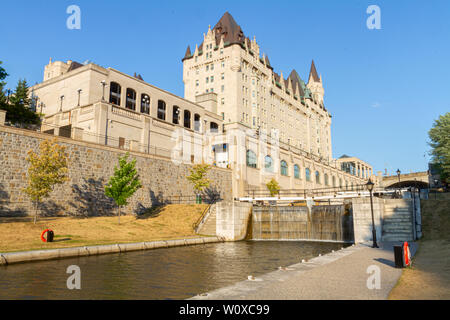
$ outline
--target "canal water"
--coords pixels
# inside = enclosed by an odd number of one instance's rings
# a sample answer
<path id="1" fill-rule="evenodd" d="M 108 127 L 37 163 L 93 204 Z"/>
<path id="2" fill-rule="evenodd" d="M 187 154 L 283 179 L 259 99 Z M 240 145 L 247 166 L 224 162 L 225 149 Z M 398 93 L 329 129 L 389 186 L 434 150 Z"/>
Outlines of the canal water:
<path id="1" fill-rule="evenodd" d="M 0 267 L 0 299 L 184 299 L 247 279 L 248 275 L 256 276 L 276 270 L 280 266 L 287 266 L 318 255 L 342 248 L 344 244 L 321 242 L 280 241 L 240 241 L 158 249 L 124 253 L 27 263 Z M 81 290 L 69 290 L 66 283 L 69 276 L 66 272 L 69 265 L 78 265 L 81 270 Z"/>

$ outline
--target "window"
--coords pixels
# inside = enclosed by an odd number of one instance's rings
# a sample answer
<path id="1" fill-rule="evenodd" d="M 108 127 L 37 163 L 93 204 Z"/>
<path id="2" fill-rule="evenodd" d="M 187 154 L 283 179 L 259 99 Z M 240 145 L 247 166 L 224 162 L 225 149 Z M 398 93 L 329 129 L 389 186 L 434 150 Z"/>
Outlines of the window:
<path id="1" fill-rule="evenodd" d="M 282 160 L 281 163 L 280 167 L 281 169 L 281 175 L 286 176 L 288 175 L 288 166 L 286 162 L 287 161 Z"/>
<path id="2" fill-rule="evenodd" d="M 179 116 L 180 110 L 178 106 L 173 106 L 172 119 L 172 123 L 175 124 L 179 124 Z"/>
<path id="3" fill-rule="evenodd" d="M 320 184 L 320 174 L 317 170 L 315 173 L 316 181 L 317 184 Z"/>
<path id="4" fill-rule="evenodd" d="M 329 184 L 328 175 L 326 174 L 324 174 L 324 183 L 327 187 Z"/>
<path id="5" fill-rule="evenodd" d="M 336 180 L 335 176 L 332 176 L 332 186 L 335 187 L 336 187 Z"/>
<path id="6" fill-rule="evenodd" d="M 110 97 L 109 102 L 116 105 L 120 105 L 121 97 L 121 87 L 118 83 L 114 82 L 111 82 L 110 85 Z"/>
<path id="7" fill-rule="evenodd" d="M 165 120 L 166 118 L 166 103 L 162 100 L 158 100 L 157 117 L 158 119 Z"/>
<path id="8" fill-rule="evenodd" d="M 123 149 L 125 145 L 125 138 L 121 137 L 119 137 L 119 148 Z"/>
<path id="9" fill-rule="evenodd" d="M 199 85 L 199 80 L 196 80 L 196 87 L 200 86 Z"/>
<path id="10" fill-rule="evenodd" d="M 195 114 L 194 117 L 194 130 L 198 132 L 200 131 L 200 124 L 201 126 L 200 116 L 199 114 Z"/>
<path id="11" fill-rule="evenodd" d="M 210 78 L 211 83 L 214 82 L 214 76 L 211 76 L 211 80 Z"/>
<path id="12" fill-rule="evenodd" d="M 300 179 L 300 169 L 298 165 L 296 163 L 294 166 L 294 178 L 299 179 Z"/>
<path id="13" fill-rule="evenodd" d="M 222 62 L 221 65 L 223 69 L 225 66 L 225 62 Z"/>
<path id="14" fill-rule="evenodd" d="M 209 83 L 209 77 L 206 77 L 206 83 Z"/>
<path id="15" fill-rule="evenodd" d="M 225 103 L 225 102 L 224 98 L 221 98 L 221 105 L 224 105 Z"/>
<path id="16" fill-rule="evenodd" d="M 223 112 L 221 113 L 222 117 L 222 120 L 225 120 L 225 113 Z"/>
<path id="17" fill-rule="evenodd" d="M 214 71 L 214 64 L 211 64 L 211 68 L 210 66 L 212 72 L 213 69 Z"/>
<path id="18" fill-rule="evenodd" d="M 311 181 L 310 169 L 308 168 L 306 168 L 305 171 L 305 175 L 306 181 Z"/>
<path id="19" fill-rule="evenodd" d="M 150 112 L 150 97 L 146 94 L 141 94 L 141 112 L 144 113 L 149 114 Z"/>
<path id="20" fill-rule="evenodd" d="M 187 128 L 191 128 L 191 114 L 189 110 L 184 110 L 184 127 Z"/>
<path id="21" fill-rule="evenodd" d="M 256 158 L 256 154 L 251 150 L 247 150 L 246 157 L 246 163 L 248 167 L 255 168 L 257 167 Z"/>
<path id="22" fill-rule="evenodd" d="M 224 80 L 224 73 L 221 73 L 221 80 Z"/>
<path id="23" fill-rule="evenodd" d="M 273 162 L 272 158 L 268 155 L 265 158 L 265 170 L 269 172 L 273 172 Z"/>
<path id="24" fill-rule="evenodd" d="M 136 108 L 136 91 L 130 88 L 127 88 L 126 93 L 126 108 L 133 110 L 137 109 Z"/>
<path id="25" fill-rule="evenodd" d="M 218 133 L 218 127 L 217 123 L 213 122 L 210 122 L 210 132 L 214 133 Z"/>
<path id="26" fill-rule="evenodd" d="M 222 85 L 221 88 L 221 92 L 224 92 L 224 85 Z"/>

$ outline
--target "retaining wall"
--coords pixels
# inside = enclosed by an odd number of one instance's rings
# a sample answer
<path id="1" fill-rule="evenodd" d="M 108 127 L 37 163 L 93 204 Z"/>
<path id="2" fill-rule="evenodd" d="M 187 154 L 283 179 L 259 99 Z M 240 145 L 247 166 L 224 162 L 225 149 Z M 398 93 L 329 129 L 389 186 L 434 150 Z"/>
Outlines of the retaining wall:
<path id="1" fill-rule="evenodd" d="M 61 137 L 57 137 L 58 143 L 66 147 L 66 151 L 68 156 L 69 180 L 62 185 L 57 185 L 47 200 L 43 202 L 39 214 L 44 216 L 67 215 L 79 215 L 90 216 L 115 214 L 115 205 L 113 201 L 104 195 L 104 187 L 114 170 L 114 166 L 118 165 L 118 158 L 128 152 L 125 150 Z M 22 216 L 34 214 L 32 204 L 28 197 L 22 190 L 26 186 L 28 163 L 26 159 L 28 150 L 38 151 L 40 142 L 44 139 L 52 139 L 54 136 L 22 129 L 13 128 L 0 125 L 0 216 Z M 186 179 L 192 164 L 177 164 L 168 159 L 138 152 L 130 152 L 130 157 L 136 159 L 136 165 L 143 187 L 136 192 L 122 212 L 126 214 L 139 213 L 155 204 L 183 202 L 185 196 L 191 196 L 193 200 L 195 195 L 190 183 Z M 232 194 L 232 181 L 231 170 L 213 167 L 207 175 L 213 182 L 207 191 L 209 195 L 219 194 L 225 200 L 231 200 Z"/>

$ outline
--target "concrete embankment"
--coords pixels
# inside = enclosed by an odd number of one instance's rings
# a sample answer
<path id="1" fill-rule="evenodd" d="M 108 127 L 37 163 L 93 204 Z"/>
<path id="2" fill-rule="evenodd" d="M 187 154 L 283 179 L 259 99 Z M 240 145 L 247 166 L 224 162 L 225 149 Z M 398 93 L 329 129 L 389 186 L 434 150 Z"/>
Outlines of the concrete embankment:
<path id="1" fill-rule="evenodd" d="M 204 237 L 200 238 L 196 238 L 180 239 L 133 243 L 90 246 L 57 249 L 4 253 L 0 253 L 0 265 L 5 265 L 24 262 L 76 257 L 88 256 L 112 253 L 117 253 L 142 250 L 180 246 L 211 243 L 216 242 L 223 242 L 224 240 L 219 237 Z"/>
<path id="2" fill-rule="evenodd" d="M 402 273 L 402 269 L 396 269 L 394 263 L 393 246 L 401 243 L 379 243 L 380 248 L 371 248 L 369 244 L 364 243 L 352 246 L 296 264 L 262 275 L 258 275 L 230 286 L 225 287 L 189 298 L 193 300 L 291 300 L 329 300 L 386 299 Z M 411 254 L 415 253 L 417 247 L 416 243 L 411 243 Z"/>

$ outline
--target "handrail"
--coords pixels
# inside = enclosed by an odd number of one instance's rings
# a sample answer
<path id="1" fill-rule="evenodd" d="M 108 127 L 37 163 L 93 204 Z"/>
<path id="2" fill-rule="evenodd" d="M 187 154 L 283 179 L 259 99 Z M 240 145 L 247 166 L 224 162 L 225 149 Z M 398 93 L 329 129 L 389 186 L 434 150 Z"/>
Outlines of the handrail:
<path id="1" fill-rule="evenodd" d="M 198 218 L 196 222 L 193 223 L 193 228 L 196 232 L 197 230 L 197 229 L 206 217 L 210 210 L 213 204 L 215 204 L 218 199 L 218 198 L 214 197 L 207 207 L 203 212 L 199 218 Z"/>

